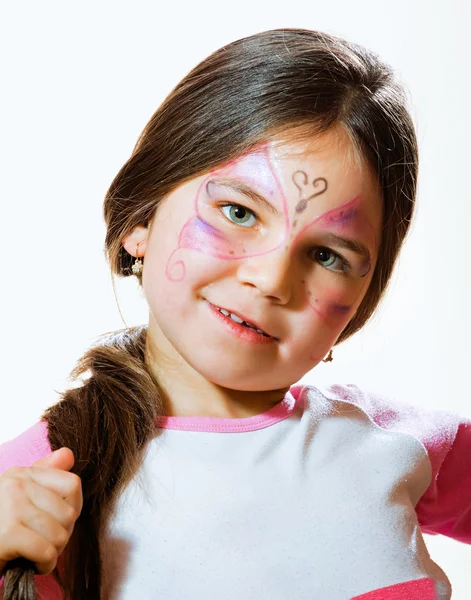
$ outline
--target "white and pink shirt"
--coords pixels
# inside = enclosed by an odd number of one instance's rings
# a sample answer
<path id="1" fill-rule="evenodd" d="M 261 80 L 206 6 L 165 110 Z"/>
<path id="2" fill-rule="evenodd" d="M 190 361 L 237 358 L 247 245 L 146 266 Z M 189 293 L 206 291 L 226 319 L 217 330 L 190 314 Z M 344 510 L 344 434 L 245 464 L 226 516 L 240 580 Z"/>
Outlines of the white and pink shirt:
<path id="1" fill-rule="evenodd" d="M 154 438 L 148 443 L 142 466 L 117 501 L 101 550 L 104 570 L 103 598 L 107 600 L 161 599 L 170 600 L 314 600 L 449 600 L 452 588 L 445 574 L 430 558 L 421 533 L 440 534 L 471 544 L 471 422 L 448 413 L 421 410 L 368 395 L 353 386 L 331 386 L 323 392 L 312 386 L 296 384 L 278 405 L 261 415 L 239 419 L 200 417 L 160 417 Z M 27 466 L 50 452 L 46 423 L 39 423 L 0 447 L 0 474 L 13 465 Z M 58 600 L 62 598 L 52 575 L 36 576 L 39 599 Z"/>

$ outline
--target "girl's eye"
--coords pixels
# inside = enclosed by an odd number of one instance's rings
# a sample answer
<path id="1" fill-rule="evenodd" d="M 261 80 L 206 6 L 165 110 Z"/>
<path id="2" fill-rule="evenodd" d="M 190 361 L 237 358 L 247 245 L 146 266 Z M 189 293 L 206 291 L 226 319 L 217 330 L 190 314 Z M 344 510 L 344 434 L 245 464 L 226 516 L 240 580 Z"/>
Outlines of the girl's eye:
<path id="1" fill-rule="evenodd" d="M 342 257 L 338 254 L 327 248 L 317 248 L 314 254 L 315 260 L 322 266 L 330 270 L 337 272 L 341 272 L 348 273 L 350 270 L 350 266 L 348 262 Z"/>
<path id="2" fill-rule="evenodd" d="M 221 207 L 223 212 L 228 219 L 233 222 L 239 225 L 247 226 L 251 226 L 257 221 L 255 214 L 250 210 L 240 205 L 236 204 L 226 204 Z M 249 222 L 250 217 L 253 217 L 254 221 Z M 229 209 L 227 211 L 224 209 Z"/>

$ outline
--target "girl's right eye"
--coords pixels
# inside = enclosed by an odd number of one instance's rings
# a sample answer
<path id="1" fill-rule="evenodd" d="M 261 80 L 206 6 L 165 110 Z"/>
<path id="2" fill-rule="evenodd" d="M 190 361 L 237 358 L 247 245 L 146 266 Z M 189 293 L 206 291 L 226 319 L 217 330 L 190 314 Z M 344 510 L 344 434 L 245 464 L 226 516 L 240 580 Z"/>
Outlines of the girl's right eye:
<path id="1" fill-rule="evenodd" d="M 228 203 L 221 206 L 223 212 L 226 217 L 232 222 L 238 225 L 246 226 L 251 227 L 257 220 L 256 214 L 249 209 L 241 205 Z M 247 225 L 249 217 L 253 217 L 254 221 Z M 227 211 L 223 210 L 225 209 L 230 209 Z"/>

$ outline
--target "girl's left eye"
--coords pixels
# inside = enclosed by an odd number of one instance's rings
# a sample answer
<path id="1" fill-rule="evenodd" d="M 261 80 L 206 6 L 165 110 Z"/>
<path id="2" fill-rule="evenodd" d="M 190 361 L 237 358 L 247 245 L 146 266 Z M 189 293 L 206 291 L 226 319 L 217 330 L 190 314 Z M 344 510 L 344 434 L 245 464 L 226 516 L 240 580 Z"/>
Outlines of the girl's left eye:
<path id="1" fill-rule="evenodd" d="M 224 214 L 229 220 L 239 225 L 246 226 L 252 226 L 257 220 L 256 216 L 252 211 L 245 207 L 237 204 L 226 204 L 221 207 Z M 248 222 L 249 217 L 253 217 L 254 220 L 252 222 Z M 227 211 L 223 210 L 225 209 L 230 209 Z"/>
<path id="2" fill-rule="evenodd" d="M 314 257 L 317 262 L 322 266 L 330 270 L 337 272 L 348 273 L 350 270 L 350 266 L 348 262 L 341 256 L 335 252 L 329 249 L 321 247 L 316 249 L 314 253 Z"/>

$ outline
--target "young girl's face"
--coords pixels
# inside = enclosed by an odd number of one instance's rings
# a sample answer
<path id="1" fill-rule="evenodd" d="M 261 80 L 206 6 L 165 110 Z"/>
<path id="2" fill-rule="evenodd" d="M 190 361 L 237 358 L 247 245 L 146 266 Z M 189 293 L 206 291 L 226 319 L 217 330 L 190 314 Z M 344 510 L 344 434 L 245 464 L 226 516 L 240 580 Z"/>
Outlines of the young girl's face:
<path id="1" fill-rule="evenodd" d="M 379 187 L 368 167 L 356 158 L 347 134 L 340 129 L 315 139 L 308 147 L 305 142 L 269 141 L 247 154 L 181 185 L 163 200 L 149 229 L 138 227 L 124 242 L 125 248 L 134 255 L 139 241 L 139 255 L 145 254 L 143 286 L 150 311 L 149 334 L 155 347 L 171 361 L 184 362 L 211 382 L 230 389 L 257 391 L 285 388 L 297 381 L 324 358 L 357 310 L 369 286 L 377 259 L 382 219 L 382 206 Z M 241 319 L 254 327 L 235 322 Z"/>

